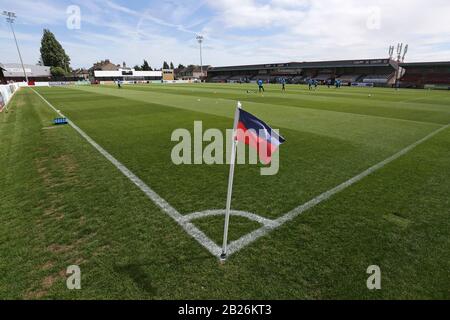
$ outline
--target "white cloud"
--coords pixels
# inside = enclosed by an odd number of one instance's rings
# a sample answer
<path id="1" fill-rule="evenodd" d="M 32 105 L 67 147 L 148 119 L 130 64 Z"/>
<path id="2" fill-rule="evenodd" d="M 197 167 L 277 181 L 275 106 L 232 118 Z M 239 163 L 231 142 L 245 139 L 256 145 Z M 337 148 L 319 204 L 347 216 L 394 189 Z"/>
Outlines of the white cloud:
<path id="1" fill-rule="evenodd" d="M 37 61 L 39 54 L 39 43 L 42 28 L 50 26 L 71 56 L 74 66 L 89 66 L 97 60 L 109 58 L 118 63 L 125 60 L 130 64 L 141 63 L 144 58 L 149 60 L 155 67 L 159 67 L 163 60 L 186 64 L 198 63 L 198 47 L 194 36 L 198 33 L 205 35 L 204 60 L 206 64 L 221 65 L 330 59 L 353 59 L 387 57 L 387 47 L 398 42 L 410 43 L 409 61 L 428 60 L 449 60 L 450 42 L 450 25 L 447 21 L 450 14 L 450 0 L 373 0 L 369 2 L 352 0 L 205 0 L 201 1 L 193 0 L 180 1 L 172 0 L 148 1 L 139 9 L 111 0 L 93 0 L 88 2 L 81 0 L 24 0 L 18 1 L 0 0 L 0 7 L 17 12 L 19 17 L 16 27 L 25 60 L 32 62 Z M 70 32 L 65 27 L 65 6 L 74 3 L 82 6 L 82 30 Z M 1 60 L 15 61 L 17 55 L 13 46 L 8 46 L 9 50 L 1 49 Z M 375 8 L 380 13 L 377 28 L 367 28 Z M 6 24 L 0 24 L 0 39 L 8 39 L 9 30 Z"/>
<path id="2" fill-rule="evenodd" d="M 344 59 L 386 57 L 388 45 L 400 42 L 409 42 L 411 49 L 409 56 L 413 61 L 431 57 L 441 60 L 448 59 L 447 51 L 435 47 L 447 44 L 450 36 L 450 24 L 446 22 L 450 13 L 450 2 L 445 0 L 431 0 L 427 2 L 416 0 L 377 0 L 369 2 L 352 0 L 325 0 L 321 1 L 295 0 L 275 0 L 267 2 L 252 0 L 210 0 L 210 4 L 215 9 L 217 14 L 213 21 L 204 29 L 211 38 L 226 38 L 233 48 L 240 47 L 247 52 L 252 52 L 254 61 L 267 58 L 266 52 L 272 51 L 272 58 L 266 61 L 321 59 Z M 244 40 L 232 36 L 250 28 L 261 30 L 257 33 L 258 43 L 252 41 L 253 34 Z M 379 12 L 379 28 L 368 28 L 374 8 Z M 230 55 L 235 50 L 228 48 Z M 435 46 L 429 47 L 431 40 Z M 245 63 L 252 62 L 243 58 Z M 277 30 L 274 34 L 270 30 Z"/>
<path id="3" fill-rule="evenodd" d="M 209 0 L 208 2 L 212 7 L 220 12 L 218 20 L 228 28 L 237 27 L 244 28 L 248 27 L 269 28 L 276 26 L 283 26 L 287 24 L 292 24 L 293 22 L 304 18 L 305 14 L 302 10 L 296 10 L 286 5 L 293 2 L 293 1 L 284 0 L 271 3 L 259 3 L 254 0 Z M 306 2 L 300 0 L 299 3 Z"/>

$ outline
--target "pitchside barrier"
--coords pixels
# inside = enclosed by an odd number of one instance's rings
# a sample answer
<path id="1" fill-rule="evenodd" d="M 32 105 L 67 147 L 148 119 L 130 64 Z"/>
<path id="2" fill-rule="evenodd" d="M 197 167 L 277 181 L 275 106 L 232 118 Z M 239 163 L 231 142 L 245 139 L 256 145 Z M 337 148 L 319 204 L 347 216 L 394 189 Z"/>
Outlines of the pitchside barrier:
<path id="1" fill-rule="evenodd" d="M 193 80 L 164 80 L 163 83 L 166 84 L 183 84 L 196 83 L 200 83 L 200 80 L 195 79 Z"/>
<path id="2" fill-rule="evenodd" d="M 450 84 L 425 84 L 424 87 L 424 89 L 433 90 L 450 90 Z"/>
<path id="3" fill-rule="evenodd" d="M 82 86 L 91 85 L 90 81 L 86 80 L 82 81 L 58 81 L 48 82 L 48 86 L 71 86 L 73 85 L 78 86 Z"/>
<path id="4" fill-rule="evenodd" d="M 200 83 L 200 80 L 142 80 L 130 81 L 126 80 L 128 81 L 121 81 L 121 84 L 132 85 L 137 84 L 135 85 L 144 84 L 185 84 L 196 83 Z M 118 82 L 112 81 L 100 81 L 99 84 L 102 85 L 114 85 Z"/>
<path id="5" fill-rule="evenodd" d="M 7 106 L 16 91 L 23 85 L 16 83 L 12 84 L 4 85 L 0 85 L 0 112 L 1 112 L 5 109 L 7 109 Z"/>
<path id="6" fill-rule="evenodd" d="M 374 83 L 370 83 L 358 82 L 355 82 L 351 83 L 351 86 L 354 87 L 374 87 Z"/>
<path id="7" fill-rule="evenodd" d="M 86 80 L 84 81 L 61 81 L 41 82 L 36 82 L 31 86 L 38 87 L 50 87 L 67 86 L 71 86 L 73 85 L 78 86 L 82 86 L 91 85 L 90 81 Z"/>

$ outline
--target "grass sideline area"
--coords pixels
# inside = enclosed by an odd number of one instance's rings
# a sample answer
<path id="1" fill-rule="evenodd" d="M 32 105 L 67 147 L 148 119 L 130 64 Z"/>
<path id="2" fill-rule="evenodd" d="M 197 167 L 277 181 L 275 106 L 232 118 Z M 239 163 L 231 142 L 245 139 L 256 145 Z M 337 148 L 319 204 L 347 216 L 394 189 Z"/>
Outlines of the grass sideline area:
<path id="1" fill-rule="evenodd" d="M 9 112 L 0 114 L 0 189 L 0 298 L 7 299 L 399 299 L 448 299 L 450 260 L 450 129 L 446 129 L 397 160 L 241 250 L 222 265 L 155 205 L 131 182 L 69 126 L 52 126 L 52 120 L 56 115 L 37 94 L 27 88 L 18 91 L 9 106 Z M 113 86 L 35 88 L 40 94 L 179 211 L 183 214 L 225 207 L 229 166 L 175 166 L 171 161 L 171 133 L 178 128 L 193 130 L 194 121 L 203 121 L 204 128 L 230 129 L 237 99 L 242 101 L 244 108 L 280 130 L 287 142 L 280 150 L 281 165 L 279 175 L 261 178 L 258 166 L 237 165 L 232 209 L 252 212 L 274 219 L 371 167 L 450 122 L 450 92 L 355 88 L 307 90 L 305 86 L 287 86 L 287 92 L 282 94 L 280 86 L 269 85 L 264 96 L 253 93 L 254 85 L 193 84 L 125 86 L 120 90 Z M 224 217 L 210 217 L 194 223 L 220 245 Z M 237 239 L 259 227 L 256 223 L 243 218 L 231 217 L 230 239 Z M 73 264 L 80 265 L 82 272 L 82 290 L 72 292 L 66 288 L 66 267 Z M 382 291 L 368 291 L 366 268 L 371 265 L 380 265 L 382 273 Z"/>

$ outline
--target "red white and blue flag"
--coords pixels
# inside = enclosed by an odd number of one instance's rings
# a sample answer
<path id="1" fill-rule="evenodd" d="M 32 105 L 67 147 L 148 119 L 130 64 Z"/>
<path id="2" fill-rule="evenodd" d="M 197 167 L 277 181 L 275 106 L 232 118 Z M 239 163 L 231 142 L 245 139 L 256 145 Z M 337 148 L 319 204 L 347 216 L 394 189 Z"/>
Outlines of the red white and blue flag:
<path id="1" fill-rule="evenodd" d="M 280 145 L 284 143 L 285 139 L 276 132 L 268 125 L 263 121 L 249 113 L 239 108 L 239 120 L 238 118 L 236 137 L 237 141 L 242 142 L 257 150 L 260 160 L 265 164 L 269 164 L 272 159 L 272 154 L 276 152 Z"/>
<path id="2" fill-rule="evenodd" d="M 223 244 L 221 259 L 222 261 L 226 260 L 228 252 L 228 235 L 231 207 L 232 193 L 236 152 L 236 142 L 241 142 L 257 150 L 261 163 L 268 164 L 272 162 L 272 156 L 276 151 L 280 145 L 284 143 L 285 139 L 263 121 L 251 114 L 241 109 L 241 102 L 238 102 L 234 120 L 235 141 L 233 141 L 233 147 L 231 157 L 226 209 Z"/>

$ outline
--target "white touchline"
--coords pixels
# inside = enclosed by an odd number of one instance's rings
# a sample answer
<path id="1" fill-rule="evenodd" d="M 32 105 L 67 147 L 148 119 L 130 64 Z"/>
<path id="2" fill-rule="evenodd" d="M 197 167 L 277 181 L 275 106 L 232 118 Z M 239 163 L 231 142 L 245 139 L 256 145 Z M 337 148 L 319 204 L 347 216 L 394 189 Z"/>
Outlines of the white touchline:
<path id="1" fill-rule="evenodd" d="M 200 230 L 194 225 L 187 220 L 174 208 L 149 187 L 139 178 L 92 139 L 83 131 L 71 121 L 68 119 L 69 125 L 73 128 L 88 142 L 107 159 L 119 170 L 137 186 L 146 194 L 149 199 L 156 204 L 159 208 L 165 212 L 172 218 L 189 234 L 208 250 L 212 255 L 219 256 L 221 252 L 221 248 L 211 240 Z M 61 117 L 66 117 L 61 113 L 55 107 L 36 91 L 32 89 L 37 95 Z"/>
<path id="2" fill-rule="evenodd" d="M 231 215 L 245 217 L 250 220 L 260 223 L 262 227 L 252 232 L 229 244 L 228 255 L 230 256 L 242 249 L 263 236 L 287 223 L 308 210 L 329 199 L 334 195 L 349 187 L 404 155 L 410 151 L 439 133 L 450 127 L 450 123 L 436 130 L 390 157 L 375 165 L 343 183 L 325 192 L 304 204 L 292 210 L 279 218 L 274 220 L 265 218 L 253 213 L 232 210 Z M 69 125 L 73 128 L 119 170 L 146 194 L 148 198 L 173 219 L 190 235 L 209 251 L 213 256 L 220 257 L 222 251 L 220 247 L 216 244 L 194 225 L 190 221 L 207 217 L 225 215 L 225 209 L 196 212 L 186 215 L 182 215 L 165 200 L 161 197 L 139 178 L 93 140 L 83 131 L 71 121 L 68 119 Z M 37 95 L 61 117 L 66 117 L 60 112 L 38 92 L 31 88 Z"/>

